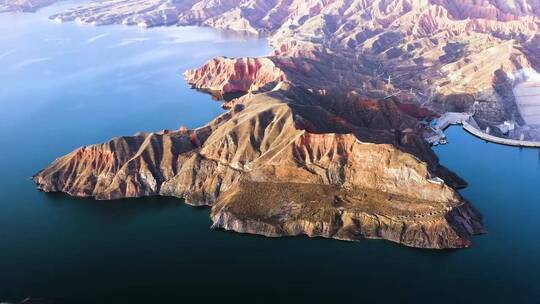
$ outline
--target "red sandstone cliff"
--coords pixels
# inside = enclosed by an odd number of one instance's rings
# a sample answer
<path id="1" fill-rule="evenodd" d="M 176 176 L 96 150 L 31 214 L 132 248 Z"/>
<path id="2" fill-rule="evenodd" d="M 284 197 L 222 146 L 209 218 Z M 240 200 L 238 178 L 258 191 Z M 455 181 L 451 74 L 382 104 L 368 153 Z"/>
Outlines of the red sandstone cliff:
<path id="1" fill-rule="evenodd" d="M 248 58 L 232 59 L 221 57 L 214 59 L 197 69 L 186 71 L 184 75 L 188 83 L 199 89 L 214 93 L 223 94 L 241 92 L 256 92 L 265 87 L 273 85 L 275 86 L 278 82 L 286 80 L 286 76 L 274 64 L 270 59 L 264 58 Z"/>

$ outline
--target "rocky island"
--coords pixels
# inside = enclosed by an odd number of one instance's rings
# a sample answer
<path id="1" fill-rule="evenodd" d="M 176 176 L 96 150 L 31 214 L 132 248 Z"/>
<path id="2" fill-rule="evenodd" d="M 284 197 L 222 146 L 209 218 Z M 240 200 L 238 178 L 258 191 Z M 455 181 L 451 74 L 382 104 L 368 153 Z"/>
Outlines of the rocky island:
<path id="1" fill-rule="evenodd" d="M 231 94 L 241 97 L 227 98 L 223 105 L 228 111 L 201 128 L 190 130 L 183 128 L 116 138 L 103 144 L 82 147 L 55 161 L 33 177 L 40 190 L 105 200 L 158 195 L 183 198 L 188 204 L 211 206 L 212 227 L 269 236 L 304 235 L 349 240 L 380 238 L 419 248 L 463 248 L 471 245 L 470 236 L 485 232 L 480 213 L 456 191 L 467 184 L 448 169 L 440 165 L 427 140 L 434 132 L 431 122 L 447 112 L 468 113 L 478 130 L 492 130 L 494 136 L 535 141 L 539 133 L 529 103 L 526 115 L 513 89 L 540 69 L 540 5 L 534 1 L 468 1 L 440 0 L 406 1 L 342 1 L 272 1 L 240 0 L 224 1 L 109 0 L 93 2 L 51 17 L 56 20 L 103 25 L 117 23 L 147 27 L 163 25 L 201 25 L 268 36 L 275 53 L 265 58 L 215 58 L 203 66 L 185 73 L 186 80 L 195 88 L 223 98 Z"/>

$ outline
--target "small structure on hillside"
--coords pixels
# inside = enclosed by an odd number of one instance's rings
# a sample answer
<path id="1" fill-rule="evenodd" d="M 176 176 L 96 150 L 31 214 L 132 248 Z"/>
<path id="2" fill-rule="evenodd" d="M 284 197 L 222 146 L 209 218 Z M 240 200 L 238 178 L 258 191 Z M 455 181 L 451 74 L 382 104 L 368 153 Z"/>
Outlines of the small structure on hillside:
<path id="1" fill-rule="evenodd" d="M 502 134 L 507 135 L 512 131 L 515 129 L 515 123 L 512 121 L 505 121 L 505 122 L 496 126 L 500 131 Z"/>

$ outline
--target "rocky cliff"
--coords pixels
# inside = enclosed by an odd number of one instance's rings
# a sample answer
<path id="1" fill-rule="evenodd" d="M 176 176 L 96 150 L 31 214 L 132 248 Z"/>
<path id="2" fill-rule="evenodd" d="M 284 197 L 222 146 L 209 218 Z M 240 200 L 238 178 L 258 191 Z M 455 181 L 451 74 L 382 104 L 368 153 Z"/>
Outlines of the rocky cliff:
<path id="1" fill-rule="evenodd" d="M 219 97 L 232 93 L 253 93 L 261 90 L 268 89 L 273 85 L 286 80 L 285 74 L 268 58 L 247 58 L 231 59 L 222 57 L 218 57 L 205 64 L 200 68 L 186 71 L 184 75 L 189 84 L 198 89 L 206 91 Z"/>

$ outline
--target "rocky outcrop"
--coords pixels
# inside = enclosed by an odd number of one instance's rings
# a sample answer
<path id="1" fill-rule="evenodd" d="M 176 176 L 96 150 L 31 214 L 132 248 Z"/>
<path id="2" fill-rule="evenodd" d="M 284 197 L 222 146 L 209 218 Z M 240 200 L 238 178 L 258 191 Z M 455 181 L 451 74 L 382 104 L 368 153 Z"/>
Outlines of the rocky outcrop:
<path id="1" fill-rule="evenodd" d="M 484 231 L 479 214 L 450 186 L 463 186 L 463 181 L 439 165 L 436 157 L 419 135 L 416 119 L 407 115 L 395 103 L 349 97 L 343 97 L 343 103 L 356 104 L 356 113 L 343 111 L 336 100 L 283 84 L 280 89 L 264 93 L 245 95 L 244 102 L 234 105 L 232 109 L 200 129 L 144 133 L 131 137 L 116 138 L 107 143 L 81 148 L 57 160 L 33 177 L 39 188 L 48 192 L 62 191 L 75 196 L 109 199 L 158 195 L 179 197 L 194 205 L 211 205 L 214 227 L 273 236 L 306 234 L 348 240 L 367 238 L 383 238 L 410 246 L 426 248 L 462 248 L 470 245 L 470 236 Z"/>
<path id="2" fill-rule="evenodd" d="M 249 93 L 257 92 L 262 89 L 268 90 L 274 88 L 279 82 L 287 80 L 285 75 L 269 58 L 246 58 L 232 59 L 221 57 L 214 59 L 197 69 L 186 71 L 184 75 L 188 83 L 198 89 L 209 92 L 219 97 L 231 93 Z"/>

